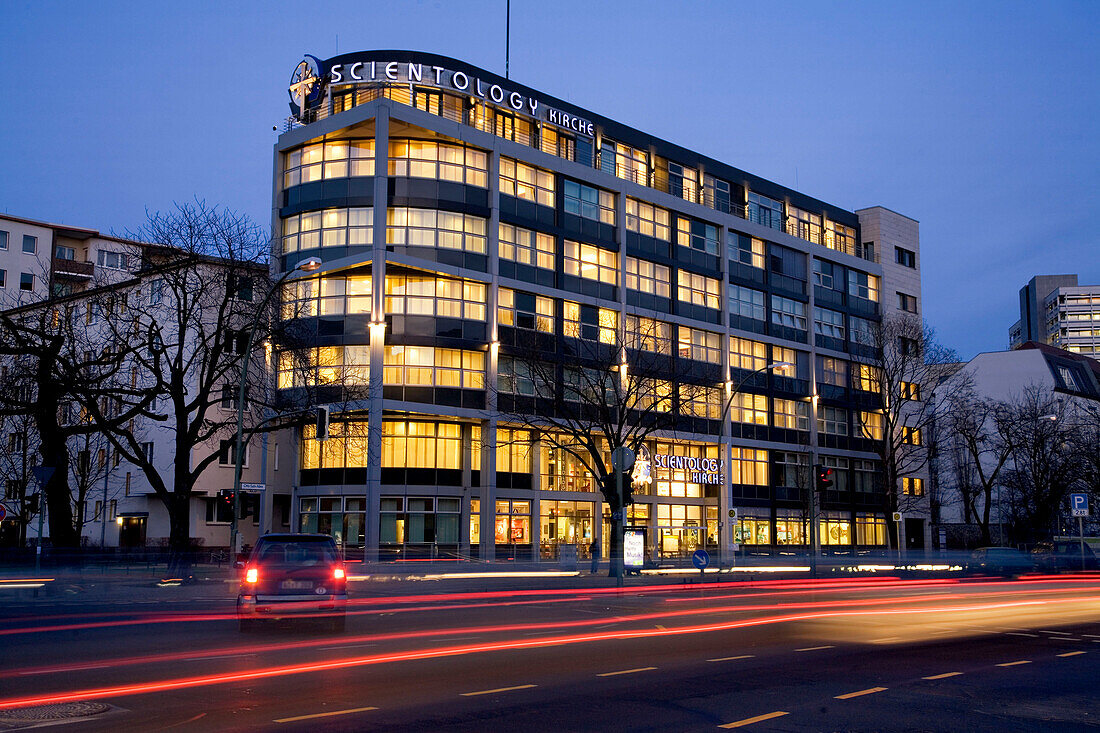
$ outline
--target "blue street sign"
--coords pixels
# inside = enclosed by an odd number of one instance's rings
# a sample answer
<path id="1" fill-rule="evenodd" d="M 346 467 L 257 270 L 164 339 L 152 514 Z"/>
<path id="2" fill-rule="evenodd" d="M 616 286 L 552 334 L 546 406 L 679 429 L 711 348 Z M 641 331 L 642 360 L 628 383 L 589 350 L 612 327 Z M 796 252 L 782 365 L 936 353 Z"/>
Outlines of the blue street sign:
<path id="1" fill-rule="evenodd" d="M 1088 495 L 1083 493 L 1075 493 L 1070 495 L 1071 515 L 1077 517 L 1082 517 L 1089 516 L 1089 510 Z"/>
<path id="2" fill-rule="evenodd" d="M 33 475 L 41 487 L 45 486 L 55 472 L 55 468 L 47 466 L 32 466 L 31 469 Z"/>
<path id="3" fill-rule="evenodd" d="M 0 521 L 4 520 L 6 516 L 7 511 L 5 506 L 1 505 L 0 506 Z"/>
<path id="4" fill-rule="evenodd" d="M 709 555 L 705 549 L 698 549 L 693 553 L 692 560 L 695 567 L 702 571 L 709 565 Z"/>

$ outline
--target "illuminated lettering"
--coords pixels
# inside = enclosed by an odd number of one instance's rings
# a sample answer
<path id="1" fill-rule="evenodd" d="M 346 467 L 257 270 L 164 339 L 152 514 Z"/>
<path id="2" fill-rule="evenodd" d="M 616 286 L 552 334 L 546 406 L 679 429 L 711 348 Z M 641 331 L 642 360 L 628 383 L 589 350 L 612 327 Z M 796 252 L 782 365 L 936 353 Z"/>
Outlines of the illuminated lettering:
<path id="1" fill-rule="evenodd" d="M 422 81 L 422 64 L 417 64 L 409 63 L 407 75 L 410 82 L 413 81 Z"/>
<path id="2" fill-rule="evenodd" d="M 455 72 L 452 76 L 452 86 L 456 89 L 464 91 L 468 89 L 469 85 L 469 80 L 466 74 L 462 72 Z"/>
<path id="3" fill-rule="evenodd" d="M 443 67 L 433 66 L 432 69 L 434 73 L 435 81 L 436 86 L 441 84 L 441 75 L 444 70 Z"/>
<path id="4" fill-rule="evenodd" d="M 333 66 L 331 70 L 331 83 L 335 84 L 339 83 L 343 80 L 342 71 L 342 65 L 337 64 Z"/>
<path id="5" fill-rule="evenodd" d="M 499 85 L 494 84 L 490 87 L 489 92 L 490 97 L 494 102 L 498 103 L 502 103 L 504 98 L 504 93 L 502 89 Z"/>
<path id="6" fill-rule="evenodd" d="M 387 78 L 393 80 L 397 80 L 398 64 L 397 62 L 391 62 L 387 64 L 385 73 Z"/>
<path id="7" fill-rule="evenodd" d="M 516 110 L 521 110 L 523 107 L 523 101 L 522 96 L 515 92 L 511 92 L 509 96 L 509 103 L 512 108 Z"/>
<path id="8" fill-rule="evenodd" d="M 349 69 L 349 75 L 351 79 L 358 80 L 362 80 L 362 78 L 357 72 L 358 68 L 362 67 L 362 62 L 355 62 Z"/>
<path id="9" fill-rule="evenodd" d="M 483 98 L 485 97 L 485 91 L 481 88 L 481 79 L 475 79 L 475 89 L 477 95 Z"/>

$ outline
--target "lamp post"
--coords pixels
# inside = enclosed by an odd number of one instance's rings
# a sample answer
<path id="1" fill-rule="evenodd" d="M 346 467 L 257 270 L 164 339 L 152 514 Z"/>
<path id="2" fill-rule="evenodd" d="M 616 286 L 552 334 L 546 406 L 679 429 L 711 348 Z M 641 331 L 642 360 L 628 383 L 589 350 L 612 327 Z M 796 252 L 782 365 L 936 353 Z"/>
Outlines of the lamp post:
<path id="1" fill-rule="evenodd" d="M 323 262 L 315 256 L 301 261 L 295 269 L 287 271 L 269 288 L 257 309 L 257 318 L 253 319 L 246 348 L 242 357 L 242 362 L 238 397 L 234 463 L 233 506 L 231 521 L 231 552 L 234 558 L 239 551 L 239 535 L 238 518 L 240 511 L 240 488 L 243 459 L 243 416 L 246 393 L 248 369 L 257 328 L 260 322 L 260 317 L 271 298 L 280 288 L 286 280 L 296 273 L 307 273 L 317 271 Z"/>

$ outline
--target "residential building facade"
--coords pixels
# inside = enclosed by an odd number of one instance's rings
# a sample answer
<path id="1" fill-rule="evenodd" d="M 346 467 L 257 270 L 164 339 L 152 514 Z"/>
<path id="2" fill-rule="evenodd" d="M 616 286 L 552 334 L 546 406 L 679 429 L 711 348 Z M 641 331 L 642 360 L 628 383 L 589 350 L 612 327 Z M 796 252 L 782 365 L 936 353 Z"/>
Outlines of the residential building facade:
<path id="1" fill-rule="evenodd" d="M 1030 341 L 1043 343 L 1094 358 L 1100 358 L 1100 286 L 1080 286 L 1077 274 L 1063 275 L 1035 276 L 1020 291 L 1020 318 L 1009 330 L 1009 345 L 1013 350 Z"/>

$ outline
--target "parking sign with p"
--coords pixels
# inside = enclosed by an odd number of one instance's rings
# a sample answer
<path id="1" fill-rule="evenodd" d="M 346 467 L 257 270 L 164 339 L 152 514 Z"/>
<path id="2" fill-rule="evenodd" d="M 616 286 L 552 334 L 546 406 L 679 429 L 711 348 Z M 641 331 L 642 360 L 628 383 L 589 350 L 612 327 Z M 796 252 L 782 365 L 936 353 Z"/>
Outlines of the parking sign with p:
<path id="1" fill-rule="evenodd" d="M 1089 516 L 1089 512 L 1088 495 L 1083 493 L 1070 494 L 1071 515 L 1075 517 L 1084 517 Z"/>

